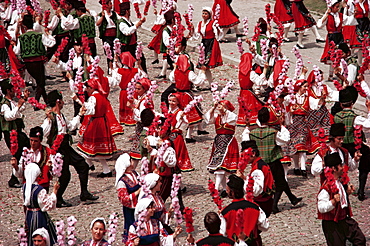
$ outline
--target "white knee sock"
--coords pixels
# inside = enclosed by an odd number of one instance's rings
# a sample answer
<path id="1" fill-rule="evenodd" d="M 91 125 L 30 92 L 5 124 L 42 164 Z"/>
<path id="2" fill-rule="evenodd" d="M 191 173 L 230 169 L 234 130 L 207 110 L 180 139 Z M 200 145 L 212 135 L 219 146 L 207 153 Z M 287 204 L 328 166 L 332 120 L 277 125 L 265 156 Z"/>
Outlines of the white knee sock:
<path id="1" fill-rule="evenodd" d="M 110 172 L 109 165 L 108 167 L 107 163 L 105 159 L 99 159 L 99 160 L 102 165 L 103 169 L 103 173 L 109 173 Z"/>
<path id="2" fill-rule="evenodd" d="M 168 64 L 167 59 L 164 59 L 163 62 L 162 69 L 160 74 L 161 76 L 166 75 L 167 68 Z"/>
<path id="3" fill-rule="evenodd" d="M 301 170 L 306 170 L 306 158 L 307 160 L 306 156 L 306 152 L 300 152 L 299 155 L 299 160 L 301 168 Z"/>
<path id="4" fill-rule="evenodd" d="M 318 39 L 322 40 L 323 39 L 319 33 L 316 25 L 312 27 L 311 28 L 311 29 L 317 40 Z"/>
<path id="5" fill-rule="evenodd" d="M 192 125 L 193 126 L 189 126 L 187 131 L 186 138 L 190 138 L 188 139 L 192 138 L 193 130 L 194 132 L 194 126 Z"/>
<path id="6" fill-rule="evenodd" d="M 216 171 L 215 174 L 215 187 L 217 190 L 221 190 L 226 189 L 226 181 L 225 172 L 223 171 Z M 223 187 L 220 187 L 220 183 L 221 185 Z"/>
<path id="7" fill-rule="evenodd" d="M 290 167 L 286 164 L 283 164 L 285 178 L 287 182 L 287 175 L 289 168 Z"/>
<path id="8" fill-rule="evenodd" d="M 207 69 L 206 71 L 205 69 L 205 74 L 207 79 L 209 83 L 209 86 L 211 86 L 211 84 L 213 81 L 212 74 L 210 70 L 211 69 Z"/>
<path id="9" fill-rule="evenodd" d="M 298 154 L 294 154 L 291 159 L 294 165 L 295 170 L 296 169 L 298 169 L 301 167 L 299 165 Z"/>
<path id="10" fill-rule="evenodd" d="M 303 37 L 304 33 L 302 32 L 303 33 L 298 33 L 298 43 L 297 41 L 298 45 L 303 46 L 304 46 L 302 40 L 303 42 Z"/>

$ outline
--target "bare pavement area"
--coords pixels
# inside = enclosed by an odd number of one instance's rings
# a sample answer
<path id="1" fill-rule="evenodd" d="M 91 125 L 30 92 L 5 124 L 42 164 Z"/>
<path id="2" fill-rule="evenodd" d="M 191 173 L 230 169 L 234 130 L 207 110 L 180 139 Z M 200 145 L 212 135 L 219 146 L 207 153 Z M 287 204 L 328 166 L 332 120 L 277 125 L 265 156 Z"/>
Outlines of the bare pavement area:
<path id="1" fill-rule="evenodd" d="M 321 227 L 321 221 L 317 219 L 316 197 L 319 190 L 319 179 L 309 175 L 309 179 L 304 179 L 289 172 L 288 181 L 294 194 L 303 198 L 302 203 L 295 207 L 291 205 L 287 197 L 283 195 L 279 205 L 281 212 L 269 218 L 270 226 L 269 230 L 261 234 L 265 245 L 325 245 L 325 240 Z M 64 196 L 65 200 L 73 204 L 72 208 L 59 208 L 48 213 L 54 222 L 62 219 L 66 221 L 67 217 L 74 215 L 77 220 L 76 228 L 77 244 L 90 238 L 89 223 L 96 217 L 103 217 L 108 218 L 111 213 L 117 212 L 119 216 L 117 239 L 114 245 L 121 245 L 121 234 L 123 226 L 122 206 L 118 200 L 116 190 L 114 186 L 115 177 L 109 178 L 97 178 L 97 174 L 102 171 L 100 164 L 95 162 L 96 170 L 91 172 L 89 176 L 89 190 L 95 195 L 100 196 L 99 200 L 91 203 L 81 202 L 79 198 L 79 182 L 76 171 L 71 166 L 72 178 Z M 184 204 L 194 210 L 194 238 L 199 239 L 207 235 L 203 222 L 204 215 L 210 211 L 217 211 L 216 205 L 212 202 L 207 186 L 208 178 L 215 179 L 205 168 L 210 157 L 213 140 L 215 133 L 214 129 L 211 125 L 206 127 L 210 135 L 195 136 L 197 142 L 187 145 L 195 171 L 188 173 L 183 173 L 183 184 L 188 188 L 184 196 Z M 0 245 L 9 246 L 18 245 L 17 230 L 24 225 L 21 189 L 8 188 L 7 182 L 10 177 L 11 167 L 9 163 L 10 155 L 5 143 L 0 141 L 0 223 L 2 231 L 0 235 Z M 213 70 L 214 79 L 224 86 L 229 79 L 237 82 L 239 54 L 235 42 L 235 34 L 229 34 L 225 36 L 232 42 L 221 44 L 221 48 L 224 58 L 224 65 Z M 253 28 L 258 18 L 265 16 L 264 7 L 268 2 L 262 1 L 240 0 L 234 0 L 232 5 L 236 13 L 243 19 L 246 15 L 249 19 L 249 38 L 253 35 Z M 325 44 L 316 44 L 313 35 L 310 31 L 304 41 L 307 49 L 301 51 L 305 65 L 310 69 L 316 63 L 327 75 L 328 67 L 318 62 Z M 354 215 L 370 244 L 370 199 L 361 202 L 354 196 L 349 196 Z M 70 94 L 68 83 L 60 83 L 61 77 L 47 81 L 46 92 L 56 89 L 62 90 L 64 94 L 65 104 L 63 111 L 67 118 L 71 119 L 73 115 L 73 104 Z M 178 0 L 178 11 L 183 14 L 187 9 L 190 2 L 194 7 L 194 24 L 201 19 L 201 6 L 212 6 L 213 1 L 190 1 Z M 28 134 L 30 128 L 41 124 L 46 115 L 42 110 L 34 112 L 31 105 L 27 105 L 25 122 L 26 126 L 25 132 Z M 134 127 L 124 127 L 125 134 L 115 138 L 117 146 L 121 151 L 128 151 L 131 145 L 129 138 L 134 132 Z M 149 43 L 153 35 L 150 31 L 154 18 L 151 13 L 139 33 L 139 39 L 145 46 Z M 148 72 L 151 79 L 158 75 L 162 64 L 151 65 L 153 58 L 153 52 L 145 48 L 144 52 L 147 59 Z M 289 37 L 294 41 L 283 45 L 282 50 L 290 59 L 291 63 L 290 74 L 294 71 L 295 58 L 291 51 L 296 39 L 293 32 Z M 119 88 L 112 88 L 109 97 L 116 114 L 118 116 L 119 99 Z M 211 91 L 195 92 L 196 96 L 200 94 L 206 99 L 201 103 L 204 110 L 208 110 L 212 103 Z M 236 105 L 239 89 L 237 83 L 226 98 Z M 190 41 L 188 49 L 193 60 L 197 60 L 197 51 L 194 47 L 200 41 Z M 106 69 L 105 58 L 100 40 L 96 38 L 98 49 L 98 54 L 101 58 L 101 66 Z M 363 100 L 359 100 L 356 105 L 356 112 L 362 115 L 366 114 Z M 99 12 L 101 7 L 95 0 L 87 3 L 88 8 Z M 60 72 L 56 70 L 54 64 L 48 63 L 48 70 L 50 75 L 59 76 Z M 176 243 L 180 245 L 186 245 L 186 233 L 182 232 Z M 358 174 L 356 170 L 349 175 L 353 184 L 358 185 Z M 159 82 L 159 91 L 164 91 L 171 83 L 164 80 Z M 159 110 L 159 102 L 160 96 L 159 92 L 155 95 L 156 110 Z M 236 133 L 239 142 L 243 128 L 238 127 Z M 115 158 L 107 162 L 113 171 L 115 163 Z M 369 178 L 365 191 L 366 195 L 370 197 Z M 48 3 L 42 3 L 45 9 L 51 8 Z M 325 38 L 326 30 L 320 30 L 321 35 Z M 231 200 L 224 199 L 223 205 L 227 205 Z M 132 9 L 132 21 L 136 20 L 134 11 Z M 244 42 L 244 49 L 248 50 L 248 46 Z M 74 140 L 76 145 L 78 139 L 75 135 Z M 185 232 L 185 224 L 181 225 Z M 365 135 L 370 136 L 368 130 Z M 331 82 L 327 85 L 333 86 Z"/>

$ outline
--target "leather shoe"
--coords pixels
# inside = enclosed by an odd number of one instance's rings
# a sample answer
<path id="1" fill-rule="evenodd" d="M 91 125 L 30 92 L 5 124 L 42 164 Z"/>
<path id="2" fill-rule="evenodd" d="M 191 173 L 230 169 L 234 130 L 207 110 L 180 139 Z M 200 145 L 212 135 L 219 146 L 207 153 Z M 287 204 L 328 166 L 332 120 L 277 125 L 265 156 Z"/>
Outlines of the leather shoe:
<path id="1" fill-rule="evenodd" d="M 228 195 L 226 191 L 227 190 L 222 190 L 221 194 L 220 192 L 220 197 L 222 198 L 226 198 Z"/>
<path id="2" fill-rule="evenodd" d="M 22 184 L 18 183 L 14 184 L 9 184 L 9 187 L 12 188 L 21 188 L 22 186 Z"/>
<path id="3" fill-rule="evenodd" d="M 277 208 L 273 208 L 272 210 L 272 214 L 276 214 L 280 212 L 282 212 Z"/>
<path id="4" fill-rule="evenodd" d="M 159 75 L 154 78 L 158 79 L 166 79 L 166 75 Z"/>
<path id="5" fill-rule="evenodd" d="M 320 39 L 316 39 L 316 43 L 325 43 L 326 41 L 327 40 Z"/>
<path id="6" fill-rule="evenodd" d="M 72 204 L 69 203 L 64 201 L 64 200 L 60 202 L 57 202 L 56 207 L 59 208 L 68 207 L 72 207 Z"/>
<path id="7" fill-rule="evenodd" d="M 301 175 L 301 170 L 299 169 L 294 168 L 294 174 L 297 175 Z"/>
<path id="8" fill-rule="evenodd" d="M 88 168 L 92 171 L 94 171 L 95 170 L 95 166 L 93 165 Z"/>
<path id="9" fill-rule="evenodd" d="M 46 79 L 51 80 L 55 80 L 53 79 L 57 78 L 49 75 L 45 77 Z"/>
<path id="10" fill-rule="evenodd" d="M 358 195 L 358 200 L 360 201 L 364 201 L 366 199 L 365 195 Z"/>
<path id="11" fill-rule="evenodd" d="M 202 130 L 198 130 L 197 133 L 199 135 L 206 135 L 210 133 L 204 130 L 200 131 Z"/>
<path id="12" fill-rule="evenodd" d="M 247 35 L 241 34 L 236 34 L 236 37 L 243 37 Z"/>
<path id="13" fill-rule="evenodd" d="M 296 44 L 296 47 L 300 49 L 306 49 L 306 47 L 302 45 L 302 46 L 298 44 Z"/>
<path id="14" fill-rule="evenodd" d="M 302 201 L 303 198 L 301 197 L 297 198 L 296 198 L 292 201 L 291 202 L 292 205 L 294 206 L 298 204 L 298 203 Z"/>
<path id="15" fill-rule="evenodd" d="M 191 138 L 186 138 L 186 143 L 194 143 L 197 141 L 195 139 Z"/>
<path id="16" fill-rule="evenodd" d="M 112 176 L 112 171 L 108 172 L 110 173 L 101 173 L 96 176 L 100 178 L 108 177 L 112 177 L 113 175 Z"/>
<path id="17" fill-rule="evenodd" d="M 80 200 L 82 201 L 91 200 L 93 201 L 99 199 L 99 196 L 95 196 L 90 193 L 89 193 L 85 195 L 80 195 Z"/>
<path id="18" fill-rule="evenodd" d="M 150 64 L 158 64 L 159 62 L 159 60 L 157 59 L 155 60 Z"/>
<path id="19" fill-rule="evenodd" d="M 307 179 L 308 178 L 307 171 L 305 170 L 301 170 L 302 177 Z"/>

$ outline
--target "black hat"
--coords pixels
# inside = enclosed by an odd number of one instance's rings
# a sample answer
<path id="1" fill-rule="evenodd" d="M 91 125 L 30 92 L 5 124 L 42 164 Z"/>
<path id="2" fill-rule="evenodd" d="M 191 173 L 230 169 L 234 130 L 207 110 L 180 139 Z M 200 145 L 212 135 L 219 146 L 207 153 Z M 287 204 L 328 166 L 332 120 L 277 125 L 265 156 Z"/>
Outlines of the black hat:
<path id="1" fill-rule="evenodd" d="M 76 38 L 73 44 L 73 45 L 82 46 L 82 38 L 80 37 L 81 38 Z"/>
<path id="2" fill-rule="evenodd" d="M 153 111 L 151 109 L 147 108 L 143 110 L 140 115 L 141 121 L 144 127 L 149 127 L 152 123 L 155 117 L 155 115 Z"/>
<path id="3" fill-rule="evenodd" d="M 130 10 L 130 2 L 128 1 L 124 1 L 119 4 L 120 15 L 124 15 L 123 11 L 124 13 L 126 10 Z"/>
<path id="4" fill-rule="evenodd" d="M 74 8 L 77 10 L 82 10 L 86 9 L 86 8 L 85 4 L 81 1 L 76 1 L 74 4 Z"/>
<path id="5" fill-rule="evenodd" d="M 258 149 L 258 145 L 257 147 L 256 142 L 255 140 L 252 140 L 248 141 L 242 141 L 241 143 L 242 151 L 247 149 L 250 148 L 254 149 Z"/>
<path id="6" fill-rule="evenodd" d="M 324 157 L 325 166 L 330 167 L 336 166 L 339 165 L 343 163 L 338 152 L 334 152 L 336 153 L 329 154 Z"/>
<path id="7" fill-rule="evenodd" d="M 267 107 L 262 107 L 258 112 L 258 119 L 260 123 L 265 124 L 263 123 L 268 123 L 270 116 L 270 115 L 269 111 Z"/>
<path id="8" fill-rule="evenodd" d="M 244 181 L 243 179 L 239 177 L 234 174 L 232 174 L 228 177 L 229 181 L 227 182 L 227 186 L 228 186 L 233 189 L 243 189 L 244 185 Z"/>
<path id="9" fill-rule="evenodd" d="M 43 138 L 43 128 L 39 126 L 37 126 L 35 127 L 30 129 L 30 132 L 29 137 L 38 137 L 41 141 Z"/>
<path id="10" fill-rule="evenodd" d="M 22 24 L 26 26 L 29 30 L 30 29 L 33 27 L 34 20 L 33 22 L 33 16 L 28 14 L 23 16 Z"/>
<path id="11" fill-rule="evenodd" d="M 346 103 L 350 102 L 355 103 L 353 102 L 353 98 L 351 92 L 351 91 L 346 88 L 344 89 L 339 91 L 339 102 L 342 103 Z"/>
<path id="12" fill-rule="evenodd" d="M 174 15 L 175 11 L 172 9 L 168 10 L 168 11 L 164 13 L 164 17 L 166 21 L 166 24 L 171 24 L 173 19 L 174 19 Z"/>
<path id="13" fill-rule="evenodd" d="M 9 88 L 10 91 L 13 87 L 14 86 L 10 83 L 9 79 L 5 79 L 1 81 L 1 90 L 4 95 L 6 95 L 6 93 Z"/>
<path id="14" fill-rule="evenodd" d="M 346 89 L 350 92 L 353 104 L 354 102 L 355 104 L 358 98 L 358 92 L 356 88 L 352 85 L 351 86 L 347 86 Z"/>
<path id="15" fill-rule="evenodd" d="M 341 136 L 345 136 L 345 125 L 342 123 L 334 123 L 333 125 L 332 123 L 329 133 L 329 135 L 333 137 Z"/>
<path id="16" fill-rule="evenodd" d="M 52 90 L 54 91 L 49 92 L 47 96 L 48 104 L 51 105 L 49 104 L 54 104 L 59 100 L 63 99 L 63 97 L 60 91 L 56 90 Z"/>
<path id="17" fill-rule="evenodd" d="M 350 49 L 346 43 L 343 42 L 338 45 L 338 49 L 342 50 L 344 54 L 345 52 L 346 54 L 350 52 Z"/>

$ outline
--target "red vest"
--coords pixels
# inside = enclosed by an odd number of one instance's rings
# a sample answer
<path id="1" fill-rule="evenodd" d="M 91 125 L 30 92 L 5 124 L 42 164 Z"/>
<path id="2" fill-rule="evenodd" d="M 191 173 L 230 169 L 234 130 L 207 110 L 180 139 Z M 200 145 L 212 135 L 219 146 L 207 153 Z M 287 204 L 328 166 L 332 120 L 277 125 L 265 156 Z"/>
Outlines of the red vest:
<path id="1" fill-rule="evenodd" d="M 343 209 L 341 207 L 340 202 L 337 202 L 334 209 L 326 213 L 322 213 L 318 212 L 318 219 L 325 220 L 329 220 L 337 222 L 346 218 L 347 217 L 351 217 L 352 215 L 352 213 L 348 198 L 347 196 L 348 205 L 349 206 Z M 329 186 L 327 182 L 325 182 L 322 186 L 319 192 L 324 189 L 328 192 L 330 196 L 330 200 L 333 199 L 335 194 L 330 192 Z"/>
<path id="2" fill-rule="evenodd" d="M 224 135 L 222 134 L 234 135 L 235 131 L 235 125 L 231 125 L 227 123 L 223 124 L 221 124 L 221 117 L 222 116 L 218 115 L 215 121 L 216 134 L 219 134 Z"/>
<path id="3" fill-rule="evenodd" d="M 206 26 L 205 32 L 205 36 L 204 37 L 202 33 L 201 32 L 201 23 L 203 22 L 199 22 L 198 27 L 198 31 L 202 36 L 203 39 L 211 39 L 215 38 L 215 35 L 213 29 L 213 25 L 214 21 L 212 19 Z"/>
<path id="4" fill-rule="evenodd" d="M 343 14 L 341 13 L 339 13 L 340 21 L 340 23 L 338 27 L 335 26 L 335 23 L 334 16 L 330 14 L 328 16 L 326 27 L 329 34 L 334 33 L 341 33 L 342 31 L 343 18 Z"/>
<path id="5" fill-rule="evenodd" d="M 271 198 L 272 194 L 272 190 L 274 187 L 274 181 L 269 165 L 264 162 L 261 158 L 262 157 L 258 157 L 252 164 L 251 170 L 250 173 L 258 169 L 262 171 L 264 176 L 264 184 L 263 191 L 259 196 L 255 197 L 254 198 L 255 201 L 263 202 L 268 200 Z"/>
<path id="6" fill-rule="evenodd" d="M 48 188 L 50 186 L 50 182 L 52 179 L 52 177 L 50 173 L 51 167 L 47 165 L 47 163 L 49 160 L 50 153 L 50 149 L 47 147 L 42 145 L 40 151 L 41 157 L 39 162 L 35 164 L 37 164 L 40 167 L 41 173 L 37 178 L 36 181 L 38 184 L 44 188 Z M 23 182 L 24 184 L 25 182 L 25 178 Z"/>
<path id="7" fill-rule="evenodd" d="M 174 73 L 175 83 L 176 89 L 180 90 L 181 91 L 187 91 L 191 89 L 191 87 L 192 83 L 190 82 L 188 78 L 188 73 L 189 75 L 190 70 L 188 70 L 185 72 L 183 72 L 178 69 L 176 69 Z"/>
<path id="8" fill-rule="evenodd" d="M 300 104 L 296 103 L 296 105 L 298 106 L 298 110 L 297 108 L 293 113 L 293 115 L 307 115 L 309 110 L 309 103 L 308 96 L 306 96 L 304 100 L 303 104 Z M 289 105 L 290 107 L 293 105 Z M 288 110 L 290 110 L 289 108 Z"/>
<path id="9" fill-rule="evenodd" d="M 366 0 L 364 0 L 363 4 L 365 9 L 365 13 L 362 8 L 361 8 L 359 3 L 355 4 L 355 16 L 353 16 L 357 19 L 358 18 L 363 18 L 368 17 L 369 12 L 369 8 L 368 1 Z"/>
<path id="10" fill-rule="evenodd" d="M 316 98 L 314 99 L 319 99 L 319 98 L 315 93 L 312 88 L 311 86 L 308 91 L 308 96 L 311 97 Z M 328 95 L 326 94 L 328 94 L 327 87 L 326 85 L 321 85 L 323 86 L 323 90 L 322 94 Z"/>
<path id="11" fill-rule="evenodd" d="M 339 147 L 339 149 L 342 153 L 344 157 L 344 164 L 348 166 L 349 154 L 348 150 L 342 147 Z M 328 154 L 330 150 L 328 146 L 324 148 L 320 148 L 318 152 L 318 154 L 322 159 L 324 163 L 324 157 Z M 322 186 L 326 179 L 324 172 L 323 171 L 320 175 L 320 183 Z"/>
<path id="12" fill-rule="evenodd" d="M 123 68 L 119 68 L 118 71 L 118 73 L 122 75 L 121 80 L 119 86 L 121 89 L 122 90 L 126 90 L 128 85 L 128 84 L 134 76 L 138 71 L 138 68 L 129 68 L 131 69 Z"/>
<path id="13" fill-rule="evenodd" d="M 104 97 L 104 96 L 99 93 L 97 93 L 92 95 L 93 96 L 96 98 L 95 114 L 91 116 L 94 117 L 101 117 L 105 116 L 108 110 L 107 104 L 110 102 Z"/>

